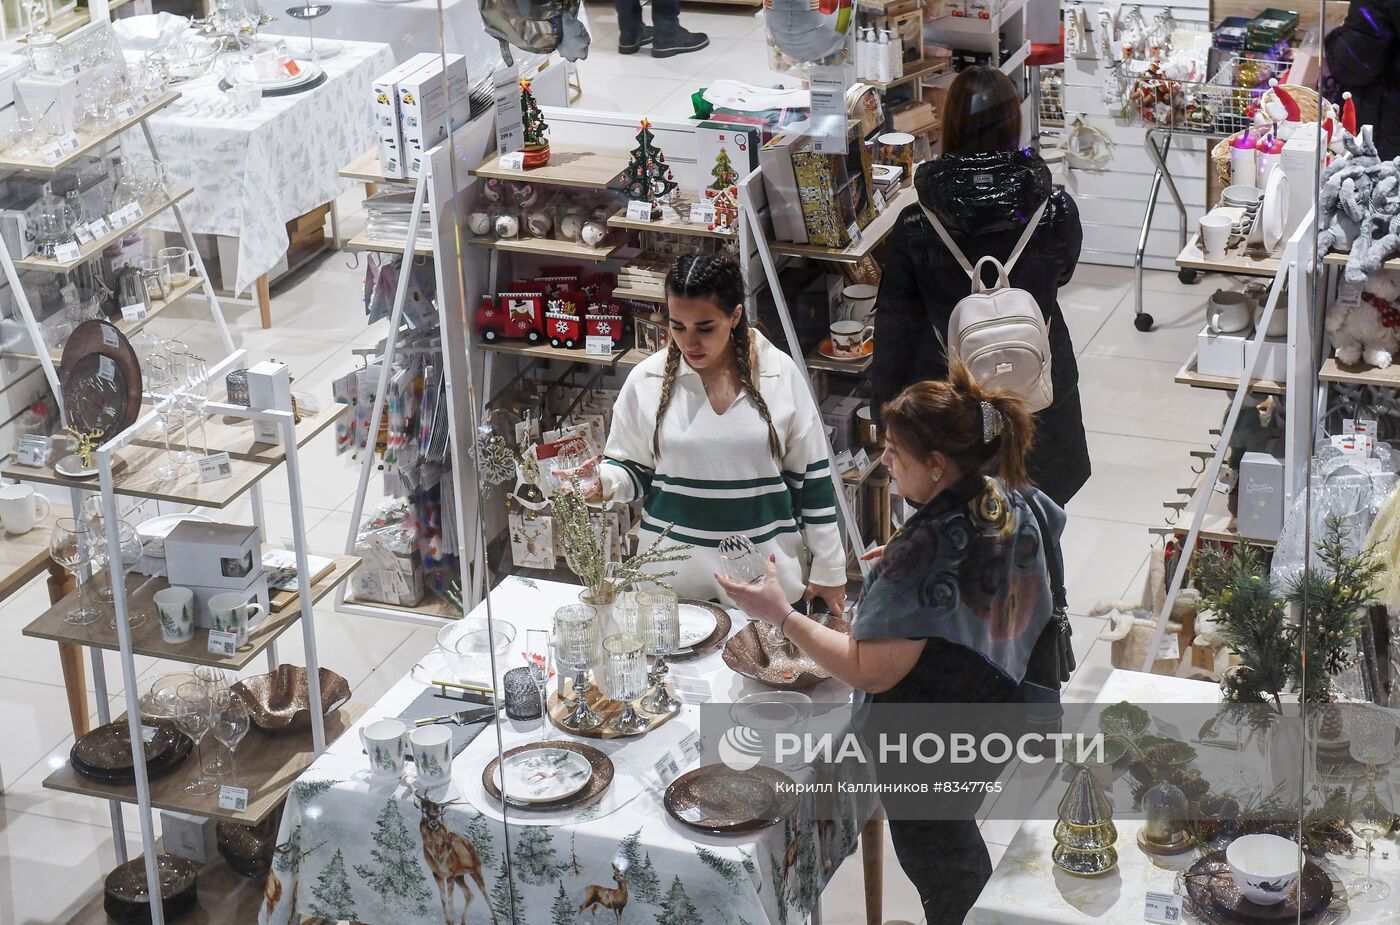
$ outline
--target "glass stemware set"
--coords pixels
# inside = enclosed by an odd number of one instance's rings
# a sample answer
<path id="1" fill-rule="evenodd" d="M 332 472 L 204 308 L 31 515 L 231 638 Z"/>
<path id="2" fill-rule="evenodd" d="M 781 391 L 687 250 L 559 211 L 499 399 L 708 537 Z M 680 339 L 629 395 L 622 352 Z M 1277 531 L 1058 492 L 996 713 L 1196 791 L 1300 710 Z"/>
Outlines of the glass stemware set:
<path id="1" fill-rule="evenodd" d="M 109 626 L 116 628 L 112 581 L 107 568 L 109 561 L 106 527 L 99 508 L 92 506 L 96 499 L 91 499 L 80 518 L 61 518 L 56 521 L 50 540 L 50 554 L 54 561 L 75 577 L 78 584 L 77 606 L 66 615 L 65 622 L 74 625 L 84 625 L 97 622 L 105 609 L 111 610 Z M 142 555 L 142 544 L 134 526 L 124 520 L 117 523 L 120 548 L 120 580 L 139 563 Z M 146 621 L 146 615 L 128 603 L 127 624 L 134 629 Z"/>
<path id="2" fill-rule="evenodd" d="M 197 795 L 210 794 L 220 789 L 220 779 L 231 779 L 236 771 L 235 751 L 248 732 L 251 724 L 251 716 L 244 702 L 230 690 L 222 670 L 203 666 L 194 670 L 196 680 L 180 685 L 176 692 L 175 722 L 180 731 L 190 737 L 195 745 L 199 774 L 185 785 L 186 792 Z M 211 732 L 218 743 L 223 745 L 227 753 L 226 759 L 217 753 L 206 762 L 202 742 Z"/>
<path id="3" fill-rule="evenodd" d="M 174 480 L 195 464 L 200 457 L 193 453 L 191 439 L 192 431 L 187 417 L 192 414 L 199 425 L 203 456 L 209 455 L 206 419 L 206 411 L 210 394 L 210 377 L 206 359 L 191 352 L 186 344 L 176 341 L 166 341 L 150 350 L 143 363 L 147 390 L 162 423 L 166 460 L 154 473 L 159 479 Z M 176 452 L 172 446 L 172 436 L 177 433 L 185 439 L 188 448 Z"/>
<path id="4" fill-rule="evenodd" d="M 1363 707 L 1349 712 L 1350 736 L 1349 750 L 1352 758 L 1364 767 L 1363 777 L 1353 782 L 1349 790 L 1346 822 L 1350 831 L 1365 843 L 1366 873 L 1347 884 L 1348 898 L 1358 902 L 1378 902 L 1390 897 L 1390 885 L 1372 876 L 1372 863 L 1375 841 L 1390 832 L 1394 818 L 1394 803 L 1387 777 L 1379 772 L 1395 759 L 1396 726 L 1391 716 L 1382 710 Z"/>

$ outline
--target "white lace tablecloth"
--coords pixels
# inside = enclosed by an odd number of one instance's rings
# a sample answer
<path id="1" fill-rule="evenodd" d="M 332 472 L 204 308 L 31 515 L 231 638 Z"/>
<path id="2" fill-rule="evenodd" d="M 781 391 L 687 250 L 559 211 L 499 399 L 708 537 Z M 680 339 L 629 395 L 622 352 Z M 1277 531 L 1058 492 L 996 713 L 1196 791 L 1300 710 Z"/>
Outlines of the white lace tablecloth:
<path id="1" fill-rule="evenodd" d="M 448 831 L 470 845 L 478 864 L 466 874 L 471 900 L 465 917 L 468 923 L 511 922 L 504 847 L 509 836 L 519 923 L 573 923 L 594 888 L 616 888 L 612 865 L 621 857 L 626 868 L 627 896 L 621 922 L 687 925 L 799 925 L 842 860 L 856 850 L 861 827 L 873 812 L 875 797 L 869 794 L 801 795 L 801 800 L 829 800 L 819 815 L 806 806 L 797 815 L 840 820 L 832 825 L 778 825 L 751 836 L 711 837 L 683 828 L 662 808 L 662 788 L 650 774 L 657 758 L 698 726 L 698 706 L 686 705 L 678 716 L 642 738 L 588 742 L 608 753 L 618 774 L 643 783 L 634 797 L 605 811 L 583 810 L 569 822 L 551 818 L 543 825 L 511 812 L 508 828 L 471 802 L 486 799 L 475 782 L 498 749 L 496 728 L 488 726 L 452 763 L 452 783 L 430 793 L 437 802 L 457 801 L 442 817 Z M 299 915 L 320 915 L 377 925 L 439 925 L 456 921 L 464 905 L 460 889 L 447 910 L 424 855 L 412 770 L 397 784 L 371 784 L 358 732 L 365 724 L 401 713 L 425 688 L 408 674 L 294 783 L 287 800 L 261 920 L 264 925 L 287 925 Z M 509 579 L 492 593 L 492 613 L 518 630 L 504 667 L 519 666 L 527 628 L 547 628 L 555 608 L 578 600 L 576 586 Z M 716 701 L 729 702 L 760 687 L 730 672 L 718 652 L 686 665 L 710 684 Z M 539 721 L 517 723 L 503 718 L 499 727 L 503 749 L 541 738 Z M 850 689 L 829 680 L 810 693 L 816 701 L 846 702 Z M 600 921 L 614 922 L 611 909 L 602 907 Z M 743 628 L 745 618 L 735 612 L 733 631 Z M 471 616 L 485 617 L 484 603 Z M 553 729 L 553 737 L 573 738 Z"/>
<path id="2" fill-rule="evenodd" d="M 235 115 L 209 110 L 225 98 L 213 74 L 177 86 L 183 98 L 148 120 L 173 186 L 190 185 L 194 192 L 180 203 L 194 233 L 238 237 L 238 264 L 232 287 L 238 293 L 246 292 L 256 279 L 276 267 L 290 244 L 284 223 L 333 199 L 351 185 L 337 175 L 342 167 L 368 150 L 376 138 L 372 120 L 370 92 L 374 79 L 394 65 L 390 45 L 378 42 L 345 42 L 340 53 L 321 62 L 328 78 L 320 87 L 297 95 L 264 98 L 256 111 Z M 168 213 L 151 223 L 158 229 L 177 230 L 174 216 Z"/>
<path id="3" fill-rule="evenodd" d="M 1051 784 L 1037 817 L 1021 825 L 967 919 L 967 925 L 1136 925 L 1143 922 L 1147 891 L 1175 893 L 1178 872 L 1187 868 L 1200 856 L 1195 850 L 1175 857 L 1152 858 L 1137 847 L 1136 836 L 1143 823 L 1132 820 L 1117 821 L 1119 867 L 1105 876 L 1090 878 L 1071 876 L 1052 864 L 1054 808 L 1065 786 Z M 1125 700 L 1137 704 L 1207 704 L 1221 701 L 1217 684 L 1121 670 L 1112 671 L 1096 701 L 1105 705 Z M 1349 925 L 1378 925 L 1395 922 L 1395 898 L 1375 903 L 1334 903 L 1331 922 Z M 1377 877 L 1400 887 L 1400 853 L 1391 839 L 1377 842 L 1374 864 Z M 1355 858 L 1328 856 L 1326 866 L 1335 881 L 1365 870 L 1365 857 L 1359 851 Z M 1130 799 L 1120 786 L 1112 795 L 1116 806 Z M 1183 922 L 1197 921 L 1186 912 Z"/>

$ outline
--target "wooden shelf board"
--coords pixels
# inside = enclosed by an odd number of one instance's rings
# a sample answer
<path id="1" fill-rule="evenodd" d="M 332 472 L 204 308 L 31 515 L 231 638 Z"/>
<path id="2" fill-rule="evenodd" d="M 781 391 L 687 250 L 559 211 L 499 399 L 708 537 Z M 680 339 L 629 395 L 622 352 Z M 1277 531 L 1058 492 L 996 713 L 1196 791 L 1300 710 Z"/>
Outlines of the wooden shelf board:
<path id="1" fill-rule="evenodd" d="M 1275 277 L 1282 263 L 1278 256 L 1257 257 L 1246 256 L 1242 249 L 1229 250 L 1223 261 L 1207 261 L 1198 243 L 1197 237 L 1192 237 L 1176 259 L 1177 266 L 1181 268 L 1223 273 L 1267 277 Z"/>
<path id="2" fill-rule="evenodd" d="M 1365 364 L 1347 365 L 1340 364 L 1334 355 L 1324 361 L 1318 375 L 1319 380 L 1347 384 L 1366 385 L 1387 388 L 1400 388 L 1400 366 L 1393 365 L 1384 369 L 1379 369 Z"/>
<path id="3" fill-rule="evenodd" d="M 666 300 L 665 294 L 657 294 L 650 291 L 640 290 L 623 287 L 614 287 L 613 296 L 617 298 L 664 304 Z"/>
<path id="4" fill-rule="evenodd" d="M 1236 517 L 1229 513 L 1227 496 L 1215 491 L 1209 491 L 1210 496 L 1206 501 L 1207 509 L 1199 536 L 1202 540 L 1237 543 L 1246 539 L 1238 535 Z M 1175 526 L 1184 536 L 1188 531 L 1193 518 L 1193 507 L 1189 504 L 1182 510 Z M 1270 541 L 1249 539 L 1253 545 L 1272 549 L 1275 543 Z M 1204 488 L 1198 479 L 1193 488 L 1192 499 Z"/>
<path id="5" fill-rule="evenodd" d="M 284 461 L 287 456 L 280 444 L 263 443 L 254 439 L 253 422 L 247 419 L 218 416 L 209 416 L 204 424 L 211 449 L 229 452 L 231 457 L 275 466 Z M 303 447 L 350 410 L 350 406 L 333 400 L 328 392 L 317 396 L 319 411 L 315 414 L 304 414 L 295 427 L 298 448 Z M 198 423 L 191 421 L 185 431 L 175 430 L 171 437 L 172 447 L 178 449 L 189 449 L 202 454 L 204 448 Z M 139 438 L 133 443 L 151 447 L 164 447 L 163 441 L 155 438 Z M 216 400 L 224 402 L 227 397 L 221 393 Z"/>
<path id="6" fill-rule="evenodd" d="M 263 878 L 247 878 L 236 873 L 220 855 L 199 868 L 196 904 L 189 912 L 178 919 L 180 925 L 247 925 L 256 921 L 265 899 L 264 894 L 265 882 Z M 112 925 L 112 920 L 105 912 L 102 889 L 94 897 L 81 907 L 75 915 L 67 920 L 66 925 Z"/>
<path id="7" fill-rule="evenodd" d="M 500 156 L 494 152 L 480 165 L 470 172 L 476 176 L 520 182 L 602 190 L 608 188 L 627 166 L 629 159 L 627 152 L 619 150 L 596 151 L 573 145 L 551 144 L 550 160 L 546 165 L 532 169 L 512 170 L 502 169 L 499 164 Z"/>
<path id="8" fill-rule="evenodd" d="M 814 351 L 804 359 L 808 368 L 832 373 L 850 375 L 864 375 L 873 363 L 873 352 L 868 356 L 858 361 L 842 361 L 830 359 L 822 355 L 818 351 Z"/>
<path id="9" fill-rule="evenodd" d="M 843 473 L 843 482 L 854 485 L 863 484 L 881 467 L 883 452 L 877 448 L 863 447 L 870 458 L 868 463 L 864 468 Z"/>
<path id="10" fill-rule="evenodd" d="M 295 600 L 279 612 L 270 613 L 249 631 L 249 643 L 230 657 L 208 652 L 208 630 L 196 628 L 194 638 L 181 644 L 163 641 L 153 599 L 154 594 L 170 586 L 166 579 L 131 573 L 127 577 L 128 610 L 146 614 L 145 622 L 131 629 L 133 653 L 139 655 L 191 664 L 238 670 L 250 663 L 300 617 L 300 600 Z M 68 624 L 64 619 L 77 603 L 77 592 L 72 592 L 23 629 L 23 635 L 103 649 L 119 650 L 116 630 L 110 627 L 106 618 L 84 625 Z M 313 603 L 320 601 L 360 565 L 360 558 L 335 554 L 333 571 L 312 585 Z"/>
<path id="11" fill-rule="evenodd" d="M 625 235 L 613 235 L 602 247 L 594 248 L 577 242 L 531 237 L 504 239 L 481 237 L 468 237 L 467 242 L 474 246 L 491 248 L 496 250 L 594 262 L 602 262 L 610 259 L 625 243 Z"/>
<path id="12" fill-rule="evenodd" d="M 50 559 L 49 543 L 55 521 L 59 518 L 72 516 L 68 506 L 54 503 L 48 516 L 27 533 L 16 535 L 6 533 L 0 534 L 0 601 L 6 599 L 33 579 L 46 571 Z"/>
<path id="13" fill-rule="evenodd" d="M 48 173 L 53 173 L 65 168 L 94 149 L 105 144 L 153 114 L 167 107 L 182 95 L 178 92 L 172 91 L 166 93 L 135 113 L 133 117 L 118 121 L 113 128 L 94 136 L 79 135 L 80 147 L 50 164 L 40 159 L 0 157 L 0 170 L 19 170 Z"/>
<path id="14" fill-rule="evenodd" d="M 582 349 L 555 348 L 547 344 L 531 345 L 522 341 L 502 341 L 488 342 L 477 338 L 476 343 L 482 349 L 498 353 L 520 356 L 549 361 L 573 362 L 591 365 L 628 367 L 636 365 L 650 355 L 634 348 L 616 350 L 608 357 L 589 355 Z"/>
<path id="15" fill-rule="evenodd" d="M 863 80 L 862 83 L 883 91 L 928 77 L 938 76 L 948 68 L 947 61 L 926 61 L 916 63 L 912 69 L 901 76 L 888 82 L 884 82 L 873 80 Z"/>
<path id="16" fill-rule="evenodd" d="M 1333 252 L 1326 254 L 1323 260 L 1324 264 L 1335 266 L 1345 266 L 1348 262 L 1350 254 L 1346 253 Z M 1381 268 L 1391 270 L 1400 270 L 1400 258 L 1391 258 L 1384 263 Z"/>
<path id="17" fill-rule="evenodd" d="M 1197 358 L 1195 352 L 1177 372 L 1174 379 L 1176 383 L 1198 388 L 1229 391 L 1233 392 L 1238 386 L 1238 377 L 1205 375 L 1196 371 Z M 1280 395 L 1286 394 L 1286 383 L 1269 380 L 1256 379 L 1250 382 L 1250 391 L 1267 394 Z"/>
<path id="18" fill-rule="evenodd" d="M 607 223 L 609 227 L 640 231 L 644 231 L 729 239 L 734 236 L 732 230 L 712 230 L 704 225 L 668 220 L 664 217 L 651 222 L 629 219 L 625 209 L 609 217 Z M 688 210 L 690 204 L 686 203 L 681 205 Z"/>
<path id="19" fill-rule="evenodd" d="M 382 168 L 377 148 L 366 152 L 339 170 L 339 177 L 355 181 L 374 184 L 414 184 L 417 180 L 405 178 L 390 178 L 383 175 Z"/>
<path id="20" fill-rule="evenodd" d="M 192 467 L 173 480 L 157 478 L 153 471 L 165 463 L 165 449 L 160 447 L 133 444 L 116 453 L 120 468 L 114 475 L 114 487 L 118 495 L 206 507 L 225 508 L 274 468 L 267 463 L 232 458 L 230 477 L 201 483 L 197 470 Z M 2 475 L 17 480 L 47 484 L 87 491 L 97 491 L 98 476 L 77 480 L 57 473 L 51 465 L 40 467 L 25 467 L 12 462 L 4 467 Z"/>
<path id="21" fill-rule="evenodd" d="M 902 190 L 862 232 L 859 241 L 845 248 L 838 249 L 811 245 L 776 242 L 771 245 L 772 253 L 783 256 L 797 257 L 841 263 L 857 263 L 872 252 L 893 229 L 896 221 L 905 208 L 917 203 L 917 194 L 912 186 Z"/>
<path id="22" fill-rule="evenodd" d="M 360 601 L 347 594 L 343 602 L 343 606 L 385 611 L 385 615 L 400 614 L 409 619 L 416 618 L 421 620 L 454 621 L 460 617 L 447 601 L 432 595 L 426 595 L 424 600 L 415 606 L 399 605 L 369 601 Z"/>
<path id="23" fill-rule="evenodd" d="M 236 753 L 236 781 L 249 789 L 248 809 L 241 813 L 219 808 L 217 791 L 207 795 L 193 795 L 185 792 L 184 787 L 198 772 L 194 753 L 165 776 L 150 781 L 151 803 L 154 808 L 187 813 L 240 824 L 253 825 L 263 821 L 283 799 L 293 783 L 315 758 L 309 729 L 281 735 L 270 735 L 255 728 L 249 731 Z M 44 788 L 130 803 L 137 803 L 136 786 L 102 784 L 79 776 L 67 762 L 44 779 Z M 368 705 L 351 701 L 325 719 L 326 743 L 331 744 L 368 709 Z"/>
<path id="24" fill-rule="evenodd" d="M 360 232 L 342 243 L 342 249 L 351 252 L 368 252 L 403 253 L 407 241 L 390 241 L 371 237 L 367 232 Z M 420 227 L 419 240 L 415 243 L 414 254 L 420 256 L 431 256 L 435 253 L 432 240 L 427 236 L 429 229 Z"/>
<path id="25" fill-rule="evenodd" d="M 929 29 L 948 32 L 957 32 L 967 34 L 985 34 L 999 30 L 1003 24 L 1022 9 L 1026 0 L 1007 0 L 1006 4 L 998 14 L 987 19 L 963 16 L 961 17 L 949 15 L 932 20 L 927 23 Z"/>
<path id="26" fill-rule="evenodd" d="M 114 229 L 102 237 L 80 246 L 80 258 L 72 261 L 53 260 L 31 255 L 21 260 L 15 261 L 17 267 L 33 270 L 55 272 L 66 272 L 84 264 L 100 253 L 109 245 L 142 226 L 174 204 L 192 193 L 192 187 L 181 187 L 174 190 L 172 195 L 154 208 L 145 211 L 141 218 L 120 228 Z"/>
<path id="27" fill-rule="evenodd" d="M 189 281 L 173 290 L 168 299 L 160 300 L 153 303 L 148 310 L 146 318 L 138 321 L 129 322 L 119 317 L 109 320 L 129 338 L 137 333 L 172 305 L 191 293 L 200 290 L 203 284 L 203 278 L 192 277 Z M 2 357 L 25 361 L 38 362 L 39 356 L 21 352 L 3 352 Z M 62 349 L 50 350 L 50 357 L 56 364 L 61 361 Z"/>

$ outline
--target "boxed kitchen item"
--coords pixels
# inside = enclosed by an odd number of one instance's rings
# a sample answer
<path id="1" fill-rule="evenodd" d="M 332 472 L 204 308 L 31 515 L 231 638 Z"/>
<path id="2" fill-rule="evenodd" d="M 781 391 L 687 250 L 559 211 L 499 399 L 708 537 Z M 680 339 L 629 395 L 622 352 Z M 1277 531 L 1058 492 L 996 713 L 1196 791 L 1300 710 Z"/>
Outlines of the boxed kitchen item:
<path id="1" fill-rule="evenodd" d="M 728 189 L 737 196 L 737 181 L 747 175 L 758 166 L 758 131 L 755 127 L 712 120 L 698 123 L 695 129 L 697 149 L 697 188 L 707 198 L 712 198 L 723 189 Z M 716 165 L 722 151 L 726 157 L 734 174 L 727 184 L 720 183 L 720 178 L 715 175 Z"/>
<path id="2" fill-rule="evenodd" d="M 164 853 L 184 858 L 200 865 L 213 861 L 217 856 L 216 819 L 177 812 L 161 810 L 160 815 Z"/>
<path id="3" fill-rule="evenodd" d="M 1197 372 L 1203 375 L 1237 377 L 1242 373 L 1245 338 L 1236 334 L 1224 334 L 1213 332 L 1208 326 L 1202 328 L 1198 335 L 1197 360 Z"/>
<path id="4" fill-rule="evenodd" d="M 805 132 L 807 123 L 803 122 L 790 127 L 789 131 L 773 137 L 758 151 L 770 214 L 777 240 L 806 244 L 808 240 L 794 169 L 793 155 Z"/>
<path id="5" fill-rule="evenodd" d="M 1273 381 L 1283 383 L 1287 378 L 1287 337 L 1266 337 L 1260 347 L 1260 354 L 1253 378 Z"/>
<path id="6" fill-rule="evenodd" d="M 792 154 L 792 165 L 808 243 L 828 247 L 843 248 L 851 244 L 876 215 L 871 191 L 873 187 L 870 148 L 861 141 L 858 121 L 848 123 L 849 134 L 847 154 L 819 154 L 812 151 L 814 140 L 804 137 Z"/>
<path id="7" fill-rule="evenodd" d="M 42 116 L 46 124 L 60 134 L 75 131 L 81 115 L 80 93 L 84 90 L 82 74 L 72 76 L 40 75 L 30 73 L 13 80 L 12 89 L 15 102 L 28 117 L 36 119 Z"/>
<path id="8" fill-rule="evenodd" d="M 411 179 L 420 175 L 422 154 L 447 139 L 450 127 L 462 127 L 470 118 L 470 90 L 466 60 L 463 55 L 450 54 L 444 57 L 433 54 L 431 61 L 397 84 L 401 134 L 403 143 L 402 154 L 406 176 Z M 444 82 L 444 60 L 447 78 Z"/>
<path id="9" fill-rule="evenodd" d="M 438 58 L 436 54 L 424 52 L 416 55 L 376 79 L 372 86 L 374 120 L 379 139 L 379 151 L 380 169 L 385 177 L 401 179 L 407 176 L 403 155 L 403 147 L 397 85 L 430 62 Z"/>
<path id="10" fill-rule="evenodd" d="M 25 74 L 28 67 L 26 59 L 20 55 L 0 53 L 0 111 L 15 104 L 15 95 L 14 84 L 18 78 Z"/>
<path id="11" fill-rule="evenodd" d="M 354 554 L 362 559 L 361 567 L 352 574 L 349 581 L 353 597 L 358 600 L 404 606 L 417 606 L 424 594 L 424 577 L 416 530 L 406 502 L 400 501 L 391 504 L 362 525 L 356 540 Z"/>
<path id="12" fill-rule="evenodd" d="M 250 408 L 260 410 L 293 411 L 289 371 L 285 364 L 269 361 L 263 361 L 249 368 L 247 373 L 249 402 Z M 254 420 L 253 425 L 255 439 L 259 442 L 275 444 L 281 443 L 281 430 L 276 422 Z"/>
<path id="13" fill-rule="evenodd" d="M 832 394 L 827 396 L 822 402 L 821 415 L 825 425 L 836 428 L 832 443 L 833 449 L 839 451 L 856 447 L 855 441 L 856 413 L 864 401 L 860 396 Z"/>
<path id="14" fill-rule="evenodd" d="M 237 587 L 194 585 L 179 585 L 188 588 L 195 596 L 195 626 L 209 630 L 213 624 L 209 604 L 214 596 L 230 593 L 237 593 L 246 601 L 257 601 L 261 609 L 249 622 L 250 627 L 257 627 L 270 611 L 270 600 L 267 574 L 260 564 L 244 586 Z"/>
<path id="15" fill-rule="evenodd" d="M 183 521 L 170 531 L 165 541 L 167 577 L 172 586 L 202 586 L 234 591 L 246 588 L 252 575 L 262 569 L 262 553 L 260 536 L 256 527 L 224 523 Z"/>
<path id="16" fill-rule="evenodd" d="M 1266 453 L 1246 452 L 1242 457 L 1239 469 L 1237 517 L 1237 529 L 1240 535 L 1249 539 L 1276 542 L 1282 532 L 1284 511 L 1284 461 Z"/>

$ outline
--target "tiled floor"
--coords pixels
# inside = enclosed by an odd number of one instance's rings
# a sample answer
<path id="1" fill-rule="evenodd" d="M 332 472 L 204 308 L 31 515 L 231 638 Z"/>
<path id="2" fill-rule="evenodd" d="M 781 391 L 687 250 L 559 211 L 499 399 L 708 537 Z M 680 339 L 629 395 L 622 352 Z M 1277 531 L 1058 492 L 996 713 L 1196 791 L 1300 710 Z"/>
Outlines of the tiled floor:
<path id="1" fill-rule="evenodd" d="M 1078 350 L 1094 477 L 1073 504 L 1064 543 L 1079 669 L 1066 695 L 1091 698 L 1108 671 L 1108 644 L 1096 640 L 1103 621 L 1085 616 L 1096 603 L 1138 596 L 1150 541 L 1146 526 L 1161 523 L 1161 502 L 1191 481 L 1189 450 L 1206 446 L 1208 428 L 1218 424 L 1226 408 L 1223 394 L 1195 392 L 1172 383 L 1172 374 L 1189 353 L 1212 281 L 1185 288 L 1169 273 L 1148 274 L 1145 306 L 1157 317 L 1158 331 L 1144 335 L 1132 327 L 1131 273 L 1125 269 L 1083 265 L 1060 297 Z M 61 761 L 71 745 L 54 648 L 19 633 L 47 599 L 39 582 L 0 608 L 0 761 L 8 787 L 0 802 L 0 923 L 24 925 L 59 922 L 91 895 L 113 860 L 107 808 L 92 800 L 43 790 L 41 783 L 52 761 Z M 616 26 L 610 7 L 589 3 L 595 39 L 590 59 L 580 65 L 584 107 L 680 116 L 689 109 L 689 93 L 715 74 L 771 84 L 760 23 L 749 14 L 712 7 L 684 10 L 684 24 L 711 34 L 713 45 L 702 53 L 658 61 L 645 54 L 623 59 L 615 55 Z M 225 307 L 238 344 L 289 363 L 301 389 L 313 390 L 354 365 L 350 347 L 375 343 L 383 331 L 365 328 L 360 300 L 360 273 L 349 255 L 333 254 L 274 295 L 274 330 L 259 330 L 256 309 L 246 304 Z M 375 699 L 432 644 L 432 631 L 342 615 L 321 607 L 317 622 L 323 660 L 347 676 L 359 699 Z M 348 460 L 335 458 L 329 436 L 304 449 L 307 524 L 315 548 L 340 549 L 345 539 L 358 472 Z M 203 302 L 192 298 L 153 323 L 158 334 L 183 339 L 218 356 L 216 331 Z M 855 858 L 842 867 L 826 897 L 825 920 L 836 925 L 864 923 L 860 865 Z M 916 894 L 887 849 L 884 916 L 890 920 L 922 921 Z M 291 533 L 285 482 L 274 477 L 265 488 L 271 537 Z M 993 822 L 983 826 L 995 861 L 1015 827 Z M 148 681 L 172 667 L 138 658 L 137 670 Z M 292 661 L 301 657 L 299 633 L 285 635 L 281 652 Z M 116 656 L 106 661 L 114 699 L 120 695 Z M 128 838 L 136 837 L 134 813 L 126 811 Z M 354 192 L 345 198 L 343 215 L 354 209 Z"/>

